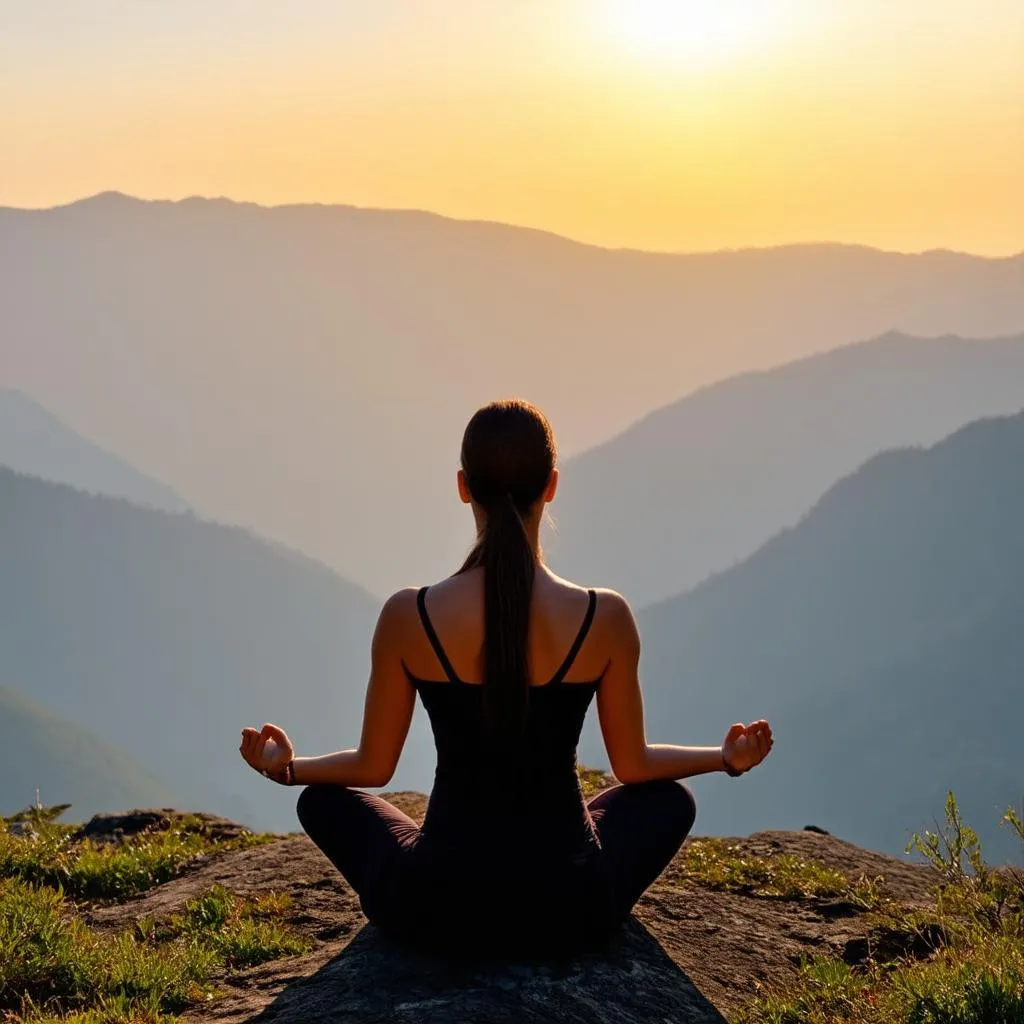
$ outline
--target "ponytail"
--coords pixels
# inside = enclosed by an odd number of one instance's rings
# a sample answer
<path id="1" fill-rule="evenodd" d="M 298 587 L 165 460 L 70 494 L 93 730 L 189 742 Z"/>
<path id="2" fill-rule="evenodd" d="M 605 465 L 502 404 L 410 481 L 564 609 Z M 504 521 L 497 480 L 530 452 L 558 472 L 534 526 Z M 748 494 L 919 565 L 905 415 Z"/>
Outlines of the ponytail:
<path id="1" fill-rule="evenodd" d="M 487 516 L 483 534 L 460 571 L 475 567 L 484 568 L 484 696 L 485 722 L 496 754 L 512 755 L 521 743 L 526 725 L 529 695 L 528 638 L 531 598 L 537 561 L 520 514 L 510 493 L 506 492 L 486 508 Z"/>
<path id="2" fill-rule="evenodd" d="M 532 594 L 537 562 L 522 516 L 535 508 L 551 478 L 556 456 L 554 437 L 547 420 L 537 407 L 516 398 L 486 405 L 472 417 L 462 440 L 461 465 L 470 494 L 486 516 L 477 542 L 459 571 L 484 568 L 484 727 L 491 750 L 499 759 L 514 757 L 521 751 L 525 738 L 530 692 L 528 657 L 528 636 Z M 498 767 L 507 767 L 503 761 L 491 761 Z"/>

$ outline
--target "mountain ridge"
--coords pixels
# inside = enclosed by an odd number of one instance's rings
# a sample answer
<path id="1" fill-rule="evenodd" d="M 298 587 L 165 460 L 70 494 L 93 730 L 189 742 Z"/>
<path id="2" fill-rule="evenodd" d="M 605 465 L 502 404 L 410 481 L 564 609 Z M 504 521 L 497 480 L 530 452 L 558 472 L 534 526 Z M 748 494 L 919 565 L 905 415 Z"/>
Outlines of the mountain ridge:
<path id="1" fill-rule="evenodd" d="M 1020 713 L 1016 673 L 1024 654 L 1019 622 L 1024 614 L 1024 547 L 1017 524 L 1024 518 L 1024 413 L 975 421 L 932 446 L 880 453 L 837 484 L 794 526 L 782 531 L 739 565 L 718 573 L 692 590 L 643 609 L 638 617 L 644 642 L 643 675 L 651 719 L 662 732 L 672 723 L 692 723 L 703 731 L 755 716 L 771 719 L 778 738 L 773 767 L 734 792 L 716 779 L 698 783 L 714 795 L 706 804 L 705 827 L 726 831 L 734 814 L 760 825 L 762 815 L 779 824 L 801 815 L 877 849 L 896 850 L 924 807 L 939 811 L 947 788 L 956 791 L 969 819 L 994 822 L 993 809 L 1019 800 L 1019 784 L 1012 766 L 1012 728 Z M 1004 829 L 978 828 L 989 847 L 1009 856 L 1013 844 Z"/>
<path id="2" fill-rule="evenodd" d="M 836 482 L 879 451 L 906 444 L 932 444 L 965 424 L 984 416 L 1012 414 L 1024 407 L 1024 334 L 988 339 L 969 339 L 950 334 L 926 338 L 892 331 L 884 335 L 797 360 L 769 370 L 754 370 L 705 387 L 646 415 L 611 440 L 565 461 L 559 491 L 550 511 L 557 528 L 545 538 L 545 549 L 555 570 L 572 578 L 612 585 L 640 607 L 679 594 L 751 554 L 779 530 L 794 523 Z"/>
<path id="3" fill-rule="evenodd" d="M 124 498 L 138 504 L 170 512 L 186 512 L 190 507 L 172 488 L 142 472 L 119 456 L 84 437 L 23 391 L 0 387 L 0 464 L 17 472 L 115 498 Z"/>
<path id="4" fill-rule="evenodd" d="M 146 767 L 180 794 L 264 827 L 293 820 L 291 796 L 282 792 L 254 807 L 251 776 L 238 756 L 238 736 L 242 726 L 280 720 L 305 749 L 330 750 L 358 740 L 352 723 L 361 717 L 372 630 L 378 611 L 378 599 L 304 555 L 261 540 L 249 531 L 86 493 L 0 468 L 0 622 L 0 662 L 12 687 L 54 713 L 84 727 Z M 420 723 L 410 738 L 405 770 L 419 758 L 422 774 L 431 755 Z"/>
<path id="5" fill-rule="evenodd" d="M 612 246 L 583 240 L 548 229 L 487 218 L 460 217 L 420 207 L 382 207 L 340 202 L 300 201 L 267 203 L 222 195 L 192 194 L 176 198 L 140 196 L 115 189 L 111 189 L 42 207 L 25 207 L 0 205 L 0 212 L 43 213 L 81 207 L 122 203 L 177 205 L 205 203 L 263 210 L 336 210 L 358 213 L 414 215 L 451 223 L 475 226 L 506 228 L 556 240 L 576 246 L 618 254 L 633 254 L 656 257 L 702 257 L 743 253 L 773 253 L 785 250 L 849 250 L 896 256 L 948 256 L 991 261 L 1024 260 L 1024 249 L 1014 253 L 996 256 L 945 247 L 933 247 L 921 250 L 886 249 L 866 243 L 829 240 L 811 240 L 762 245 L 734 246 L 703 250 L 654 250 L 631 246 Z"/>
<path id="6" fill-rule="evenodd" d="M 4 383 L 22 388 L 133 463 L 167 481 L 212 519 L 238 523 L 303 551 L 383 596 L 414 578 L 438 578 L 461 560 L 473 534 L 451 481 L 461 434 L 474 409 L 493 397 L 518 392 L 546 410 L 565 458 L 612 436 L 650 410 L 739 371 L 771 366 L 895 327 L 913 333 L 996 337 L 1024 324 L 1024 261 L 905 256 L 839 248 L 688 255 L 623 253 L 535 236 L 527 229 L 441 220 L 434 216 L 324 208 L 259 208 L 209 202 L 124 202 L 0 216 L 0 261 L 13 269 L 0 283 L 0 304 L 7 314 Z M 416 494 L 417 530 L 408 530 L 409 494 Z"/>

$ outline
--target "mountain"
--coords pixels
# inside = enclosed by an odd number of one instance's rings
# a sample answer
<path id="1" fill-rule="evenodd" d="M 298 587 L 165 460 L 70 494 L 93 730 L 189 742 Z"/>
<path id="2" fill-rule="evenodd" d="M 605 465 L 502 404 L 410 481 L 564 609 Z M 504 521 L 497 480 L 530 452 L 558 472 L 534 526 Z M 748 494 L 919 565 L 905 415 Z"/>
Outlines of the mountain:
<path id="1" fill-rule="evenodd" d="M 712 386 L 649 415 L 615 439 L 567 461 L 552 514 L 558 529 L 544 542 L 548 558 L 555 570 L 571 578 L 612 586 L 641 606 L 693 587 L 713 572 L 735 565 L 784 527 L 791 526 L 832 485 L 879 451 L 899 446 L 934 443 L 968 422 L 986 416 L 1015 413 L 1024 407 L 1024 334 L 997 340 L 973 341 L 956 337 L 918 338 L 889 333 L 874 340 L 845 347 L 767 371 L 742 375 Z"/>
<path id="2" fill-rule="evenodd" d="M 932 826 L 949 788 L 959 796 L 966 817 L 984 837 L 994 861 L 1020 855 L 1008 832 L 994 826 L 1009 805 L 1019 806 L 1024 789 L 1018 728 L 1024 708 L 1021 685 L 1024 640 L 1024 414 L 972 423 L 931 448 L 894 450 L 877 456 L 832 488 L 797 526 L 778 535 L 749 559 L 681 596 L 654 605 L 638 616 L 644 643 L 642 667 L 651 741 L 717 742 L 731 722 L 767 717 L 778 739 L 769 762 L 746 778 L 697 780 L 700 831 L 760 828 L 767 821 L 793 828 L 813 823 L 852 841 L 891 852 L 901 849 L 911 830 Z"/>
<path id="3" fill-rule="evenodd" d="M 215 520 L 242 524 L 315 557 L 381 595 L 411 579 L 432 579 L 451 571 L 468 547 L 473 524 L 455 496 L 454 475 L 462 429 L 477 405 L 510 392 L 524 395 L 548 410 L 566 457 L 609 439 L 648 412 L 712 382 L 897 329 L 921 335 L 1003 336 L 1024 328 L 1024 258 L 990 259 L 939 251 L 912 256 L 829 244 L 682 256 L 607 250 L 527 229 L 451 220 L 424 213 L 317 206 L 264 207 L 221 200 L 146 202 L 111 194 L 48 211 L 0 210 L 0 306 L 4 311 L 3 385 L 20 388 L 147 472 L 171 484 Z"/>
<path id="4" fill-rule="evenodd" d="M 193 803 L 261 827 L 295 828 L 294 792 L 267 784 L 242 763 L 238 751 L 240 728 L 273 720 L 288 729 L 300 751 L 321 753 L 356 744 L 368 671 L 370 639 L 378 608 L 375 598 L 308 559 L 238 529 L 209 524 L 188 515 L 163 513 L 0 470 L 0 669 L 13 686 L 64 719 L 89 730 L 136 761 Z M 429 779 L 434 757 L 428 731 L 420 724 L 413 733 L 398 778 Z"/>
<path id="5" fill-rule="evenodd" d="M 189 507 L 172 489 L 146 476 L 119 458 L 86 440 L 25 394 L 15 390 L 0 389 L 0 464 L 18 472 L 65 484 L 87 491 L 120 498 L 167 511 L 184 511 Z"/>
<path id="6" fill-rule="evenodd" d="M 42 802 L 48 804 L 71 803 L 67 816 L 77 821 L 86 819 L 95 813 L 139 807 L 172 806 L 176 797 L 171 789 L 148 777 L 138 764 L 85 730 L 64 721 L 6 686 L 0 686 L 0 814 L 9 814 L 27 807 L 36 799 L 37 791 Z"/>

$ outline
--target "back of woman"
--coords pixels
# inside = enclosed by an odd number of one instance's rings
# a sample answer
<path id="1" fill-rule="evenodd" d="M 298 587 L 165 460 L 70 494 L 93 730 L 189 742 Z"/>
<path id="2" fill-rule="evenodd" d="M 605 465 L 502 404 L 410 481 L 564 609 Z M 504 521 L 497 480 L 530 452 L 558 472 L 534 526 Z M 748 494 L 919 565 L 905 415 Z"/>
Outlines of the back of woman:
<path id="1" fill-rule="evenodd" d="M 527 658 L 529 683 L 523 732 L 504 747 L 488 727 L 483 682 L 483 572 L 477 568 L 417 592 L 417 607 L 427 645 L 413 645 L 407 658 L 408 674 L 430 718 L 437 750 L 437 770 L 416 853 L 421 876 L 430 876 L 432 885 L 408 884 L 399 901 L 420 903 L 419 919 L 437 918 L 425 901 L 444 911 L 449 943 L 463 935 L 480 936 L 492 921 L 503 921 L 502 937 L 518 946 L 529 945 L 530 935 L 541 928 L 546 941 L 562 945 L 599 932 L 610 915 L 611 887 L 603 869 L 598 838 L 584 801 L 577 770 L 576 751 L 584 719 L 598 687 L 608 657 L 600 654 L 599 628 L 594 629 L 599 595 L 540 572 L 533 580 Z M 490 890 L 501 900 L 501 906 L 484 895 Z"/>
<path id="2" fill-rule="evenodd" d="M 773 742 L 767 721 L 733 724 L 720 747 L 653 745 L 646 740 L 638 675 L 639 639 L 629 605 L 613 590 L 585 589 L 556 576 L 544 563 L 538 537 L 543 513 L 559 485 L 554 438 L 545 416 L 531 404 L 513 399 L 485 406 L 474 415 L 463 437 L 457 492 L 473 513 L 477 540 L 460 570 L 433 586 L 403 589 L 387 600 L 377 624 L 361 739 L 358 748 L 314 758 L 296 758 L 290 740 L 277 726 L 243 730 L 241 753 L 253 767 L 282 784 L 306 784 L 297 808 L 302 826 L 356 890 L 369 919 L 394 934 L 434 949 L 527 953 L 577 946 L 610 936 L 678 849 L 695 820 L 692 793 L 676 780 L 714 770 L 740 775 L 765 758 Z M 422 828 L 384 799 L 359 789 L 387 784 L 398 761 L 418 696 L 429 716 L 437 750 L 437 770 Z M 577 774 L 576 751 L 585 715 L 595 696 L 611 769 L 621 782 L 585 803 Z"/>

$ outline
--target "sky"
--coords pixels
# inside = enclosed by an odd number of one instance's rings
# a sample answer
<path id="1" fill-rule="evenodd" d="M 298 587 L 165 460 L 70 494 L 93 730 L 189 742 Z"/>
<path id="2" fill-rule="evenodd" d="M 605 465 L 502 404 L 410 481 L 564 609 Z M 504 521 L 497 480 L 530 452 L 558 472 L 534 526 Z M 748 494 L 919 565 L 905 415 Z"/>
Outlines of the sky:
<path id="1" fill-rule="evenodd" d="M 314 202 L 410 209 L 538 227 L 605 246 L 690 251 L 814 241 L 852 242 L 905 251 L 948 248 L 996 256 L 1024 251 L 1024 2 L 1017 0 L 291 0 L 0 0 L 0 205 L 44 208 L 110 189 L 148 198 L 222 196 L 268 204 Z"/>

